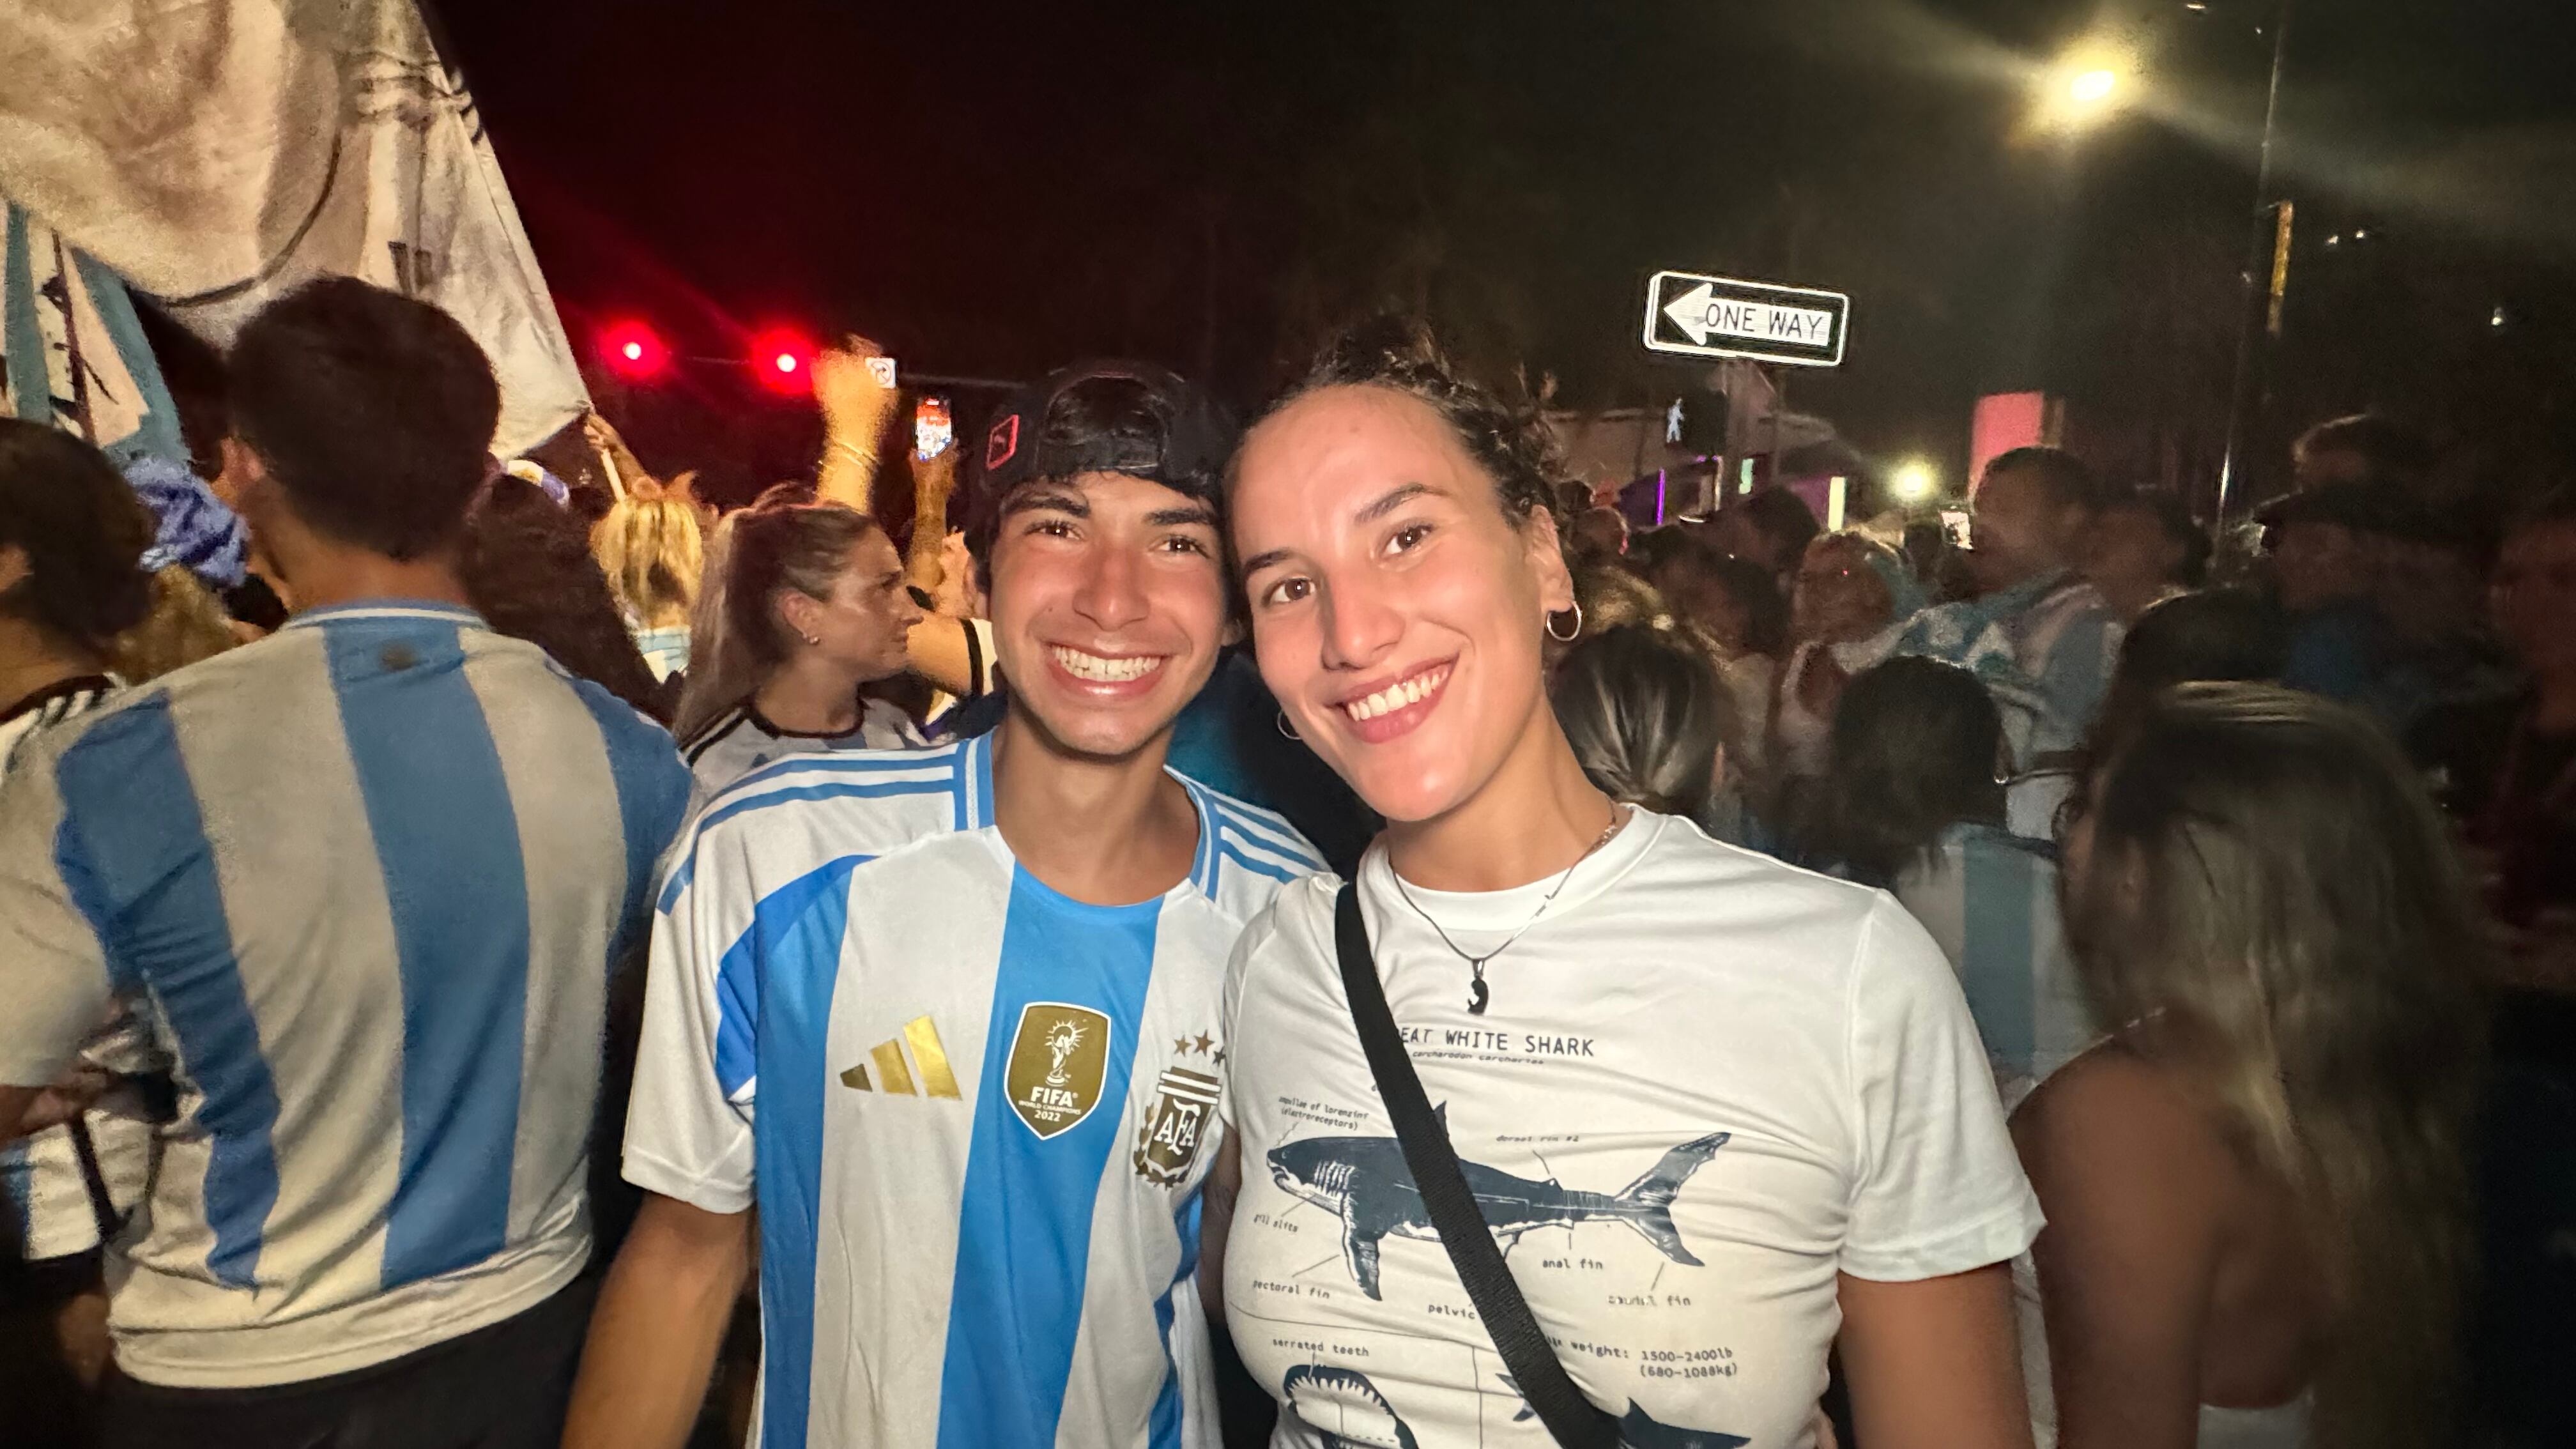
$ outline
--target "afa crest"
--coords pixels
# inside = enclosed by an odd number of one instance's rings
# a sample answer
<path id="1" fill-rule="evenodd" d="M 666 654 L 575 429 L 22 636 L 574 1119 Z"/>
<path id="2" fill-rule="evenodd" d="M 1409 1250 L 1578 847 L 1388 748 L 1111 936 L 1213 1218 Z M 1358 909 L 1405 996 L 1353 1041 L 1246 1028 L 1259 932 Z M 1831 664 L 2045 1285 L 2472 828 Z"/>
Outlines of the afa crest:
<path id="1" fill-rule="evenodd" d="M 1186 1179 L 1221 1095 L 1219 1079 L 1180 1067 L 1166 1069 L 1158 1080 L 1158 1094 L 1140 1125 L 1133 1163 L 1137 1175 L 1152 1183 L 1172 1186 Z"/>

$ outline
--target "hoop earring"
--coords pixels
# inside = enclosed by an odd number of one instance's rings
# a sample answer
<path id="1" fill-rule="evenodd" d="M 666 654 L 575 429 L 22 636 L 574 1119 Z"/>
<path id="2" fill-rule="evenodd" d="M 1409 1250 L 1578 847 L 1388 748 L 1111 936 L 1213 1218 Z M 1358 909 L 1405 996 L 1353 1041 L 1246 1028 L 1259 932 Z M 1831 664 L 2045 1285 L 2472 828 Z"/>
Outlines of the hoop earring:
<path id="1" fill-rule="evenodd" d="M 1572 643 L 1581 636 L 1583 625 L 1583 610 L 1578 600 L 1569 611 L 1551 611 L 1545 618 L 1545 629 L 1549 637 L 1559 643 Z M 1566 612 L 1572 612 L 1574 622 L 1566 632 L 1558 633 L 1556 621 L 1560 614 Z"/>
<path id="2" fill-rule="evenodd" d="M 1275 723 L 1279 734 L 1288 740 L 1302 742 L 1302 737 L 1298 735 L 1285 714 L 1284 709 L 1277 712 Z"/>

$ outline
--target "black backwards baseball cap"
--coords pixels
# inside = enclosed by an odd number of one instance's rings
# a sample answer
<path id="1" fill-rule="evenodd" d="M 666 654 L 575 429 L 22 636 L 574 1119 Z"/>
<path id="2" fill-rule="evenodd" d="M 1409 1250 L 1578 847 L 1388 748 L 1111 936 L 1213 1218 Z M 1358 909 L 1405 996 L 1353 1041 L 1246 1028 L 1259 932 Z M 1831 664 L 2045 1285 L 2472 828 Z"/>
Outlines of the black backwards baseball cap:
<path id="1" fill-rule="evenodd" d="M 990 544 L 1004 499 L 1024 484 L 1092 472 L 1116 473 L 1153 481 L 1202 502 L 1222 515 L 1222 472 L 1240 433 L 1233 419 L 1211 395 L 1167 369 L 1143 361 L 1090 361 L 1063 368 L 1010 396 L 996 412 L 969 456 L 968 543 L 980 557 Z"/>

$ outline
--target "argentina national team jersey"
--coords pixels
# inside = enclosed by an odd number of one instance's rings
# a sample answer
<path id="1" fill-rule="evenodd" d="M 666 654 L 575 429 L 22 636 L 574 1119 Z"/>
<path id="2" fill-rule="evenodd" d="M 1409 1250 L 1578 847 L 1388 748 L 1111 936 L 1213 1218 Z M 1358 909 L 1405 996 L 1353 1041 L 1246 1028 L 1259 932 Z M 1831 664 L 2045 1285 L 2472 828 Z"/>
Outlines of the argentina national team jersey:
<path id="1" fill-rule="evenodd" d="M 137 1000 L 173 1063 L 179 1103 L 148 1199 L 111 1253 L 111 1324 L 121 1368 L 136 1379 L 185 1388 L 299 1383 L 385 1361 L 530 1309 L 577 1275 L 589 1253 L 584 1167 L 599 1074 L 605 981 L 619 939 L 643 927 L 655 857 L 678 828 L 690 782 L 668 735 L 599 688 L 570 678 L 537 647 L 499 635 L 462 607 L 403 602 L 310 611 L 273 636 L 152 682 L 27 743 L 0 793 L 0 1082 L 50 1082 L 117 994 Z"/>
<path id="2" fill-rule="evenodd" d="M 1285 822 L 1186 780 L 1201 832 L 1190 876 L 1160 898 L 1121 908 L 1075 903 L 1019 868 L 993 822 L 990 737 L 918 752 L 815 756 L 769 765 L 702 807 L 660 888 L 644 1034 L 623 1160 L 630 1181 L 713 1212 L 759 1209 L 764 1358 L 758 1433 L 761 1449 L 1001 1449 L 1005 1446 L 1171 1449 L 1217 1444 L 1208 1345 L 1194 1283 L 1201 1185 L 1209 1168 L 1225 1049 L 1219 1007 L 1225 961 L 1244 925 L 1282 885 L 1322 866 Z"/>

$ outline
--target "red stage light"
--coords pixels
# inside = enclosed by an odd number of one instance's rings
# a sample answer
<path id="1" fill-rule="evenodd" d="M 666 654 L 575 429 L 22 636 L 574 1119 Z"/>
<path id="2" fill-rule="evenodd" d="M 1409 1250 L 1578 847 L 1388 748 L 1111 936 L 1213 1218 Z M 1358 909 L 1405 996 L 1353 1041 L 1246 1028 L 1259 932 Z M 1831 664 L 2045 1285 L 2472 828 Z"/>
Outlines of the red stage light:
<path id="1" fill-rule="evenodd" d="M 601 330 L 599 343 L 604 360 L 612 372 L 630 381 L 643 381 L 658 377 L 672 362 L 669 348 L 647 323 L 632 318 L 611 323 Z"/>
<path id="2" fill-rule="evenodd" d="M 763 330 L 753 338 L 750 353 L 754 374 L 765 387 L 782 394 L 801 395 L 810 392 L 809 368 L 815 353 L 814 344 L 802 334 L 786 327 Z"/>

